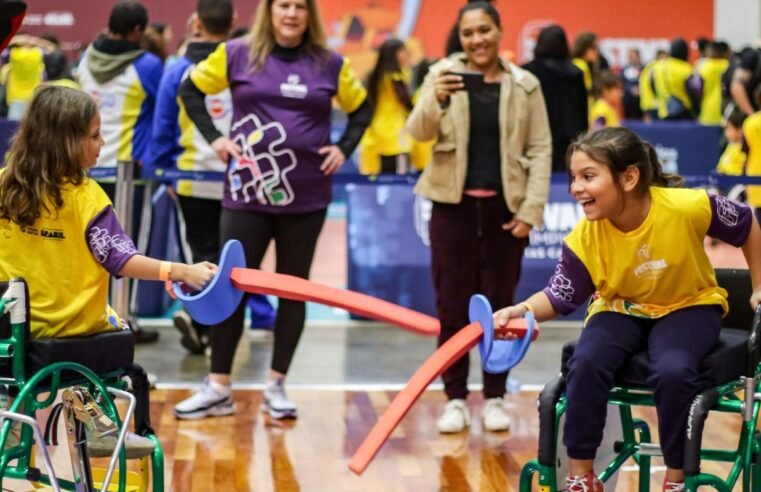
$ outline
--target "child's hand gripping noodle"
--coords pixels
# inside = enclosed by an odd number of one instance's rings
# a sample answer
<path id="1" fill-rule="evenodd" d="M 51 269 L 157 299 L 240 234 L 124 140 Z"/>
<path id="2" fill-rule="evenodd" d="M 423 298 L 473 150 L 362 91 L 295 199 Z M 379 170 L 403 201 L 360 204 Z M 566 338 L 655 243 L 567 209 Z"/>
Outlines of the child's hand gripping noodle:
<path id="1" fill-rule="evenodd" d="M 465 353 L 478 344 L 482 359 L 482 365 L 486 371 L 499 372 L 508 370 L 520 362 L 532 341 L 538 337 L 539 331 L 531 313 L 525 318 L 514 318 L 499 326 L 497 333 L 506 340 L 494 340 L 492 313 L 489 303 L 483 295 L 475 295 L 471 299 L 469 312 L 471 323 L 458 332 L 438 349 L 417 371 L 383 414 L 355 453 L 349 464 L 350 470 L 361 475 L 404 416 L 430 383 Z"/>

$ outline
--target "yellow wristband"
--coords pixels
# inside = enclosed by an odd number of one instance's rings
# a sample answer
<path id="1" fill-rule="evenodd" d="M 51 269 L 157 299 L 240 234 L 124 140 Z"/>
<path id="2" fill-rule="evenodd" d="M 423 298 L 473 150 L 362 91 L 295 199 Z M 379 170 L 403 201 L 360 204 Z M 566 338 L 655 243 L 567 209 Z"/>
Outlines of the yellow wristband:
<path id="1" fill-rule="evenodd" d="M 526 302 L 522 302 L 518 304 L 524 307 L 525 309 L 533 314 L 535 314 L 535 312 L 534 307 L 530 304 Z"/>
<path id="2" fill-rule="evenodd" d="M 172 281 L 171 275 L 172 267 L 172 263 L 167 261 L 162 261 L 160 264 L 159 280 L 164 281 Z"/>

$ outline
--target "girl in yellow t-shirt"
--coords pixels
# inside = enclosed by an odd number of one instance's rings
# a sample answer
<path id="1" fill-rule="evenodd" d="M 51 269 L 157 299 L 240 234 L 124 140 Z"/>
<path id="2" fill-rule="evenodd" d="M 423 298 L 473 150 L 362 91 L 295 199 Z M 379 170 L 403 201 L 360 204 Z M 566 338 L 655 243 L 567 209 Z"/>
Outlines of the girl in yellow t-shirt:
<path id="1" fill-rule="evenodd" d="M 742 248 L 753 279 L 761 279 L 761 231 L 749 207 L 703 190 L 673 188 L 682 178 L 664 174 L 654 149 L 630 130 L 619 127 L 600 130 L 583 136 L 569 147 L 570 191 L 583 210 L 584 216 L 564 241 L 561 257 L 547 287 L 523 302 L 495 312 L 495 327 L 505 326 L 508 320 L 533 310 L 539 322 L 570 312 L 583 305 L 594 293 L 594 301 L 590 303 L 584 329 L 568 365 L 566 422 L 563 436 L 570 460 L 568 490 L 603 491 L 591 467 L 601 439 L 608 397 L 616 370 L 632 355 L 647 348 L 651 357 L 648 384 L 654 388 L 662 450 L 667 468 L 664 490 L 682 490 L 685 434 L 689 405 L 703 388 L 698 367 L 702 358 L 713 348 L 718 339 L 722 317 L 727 310 L 726 291 L 718 287 L 713 270 L 702 245 L 706 234 Z M 761 299 L 761 281 L 754 286 L 750 303 L 755 310 Z"/>
<path id="2" fill-rule="evenodd" d="M 389 38 L 380 47 L 377 61 L 368 78 L 367 84 L 368 96 L 373 105 L 373 118 L 359 145 L 360 170 L 361 174 L 376 174 L 381 173 L 406 174 L 410 169 L 413 140 L 404 128 L 413 105 L 410 91 L 411 73 L 409 67 L 409 54 L 403 42 L 395 38 Z"/>
<path id="3" fill-rule="evenodd" d="M 107 303 L 109 274 L 149 280 L 175 280 L 184 282 L 194 289 L 201 289 L 212 279 L 217 267 L 207 262 L 190 265 L 158 261 L 139 254 L 131 240 L 122 230 L 108 197 L 98 184 L 86 176 L 86 170 L 94 166 L 104 142 L 100 133 L 100 119 L 95 101 L 84 92 L 66 87 L 43 85 L 35 91 L 8 152 L 5 167 L 0 175 L 0 278 L 25 277 L 29 287 L 31 334 L 34 338 L 83 336 L 121 328 L 124 324 Z"/>
<path id="4" fill-rule="evenodd" d="M 743 175 L 747 158 L 747 154 L 744 148 L 743 129 L 743 125 L 747 116 L 740 109 L 734 109 L 727 117 L 724 126 L 724 135 L 727 141 L 727 144 L 716 167 L 716 171 L 721 174 L 730 175 Z"/>
<path id="5" fill-rule="evenodd" d="M 589 117 L 590 128 L 597 129 L 620 126 L 619 108 L 623 98 L 623 85 L 620 77 L 609 71 L 603 71 L 600 76 L 600 92 L 599 97 L 593 105 Z"/>

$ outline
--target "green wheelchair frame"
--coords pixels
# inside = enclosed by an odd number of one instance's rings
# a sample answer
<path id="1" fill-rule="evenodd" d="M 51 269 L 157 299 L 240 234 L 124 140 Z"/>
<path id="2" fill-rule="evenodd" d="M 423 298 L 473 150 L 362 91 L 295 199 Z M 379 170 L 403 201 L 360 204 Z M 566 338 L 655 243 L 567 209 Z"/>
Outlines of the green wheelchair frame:
<path id="1" fill-rule="evenodd" d="M 737 370 L 730 378 L 706 389 L 693 400 L 689 416 L 685 453 L 685 491 L 696 492 L 699 486 L 710 486 L 721 492 L 731 492 L 740 480 L 743 492 L 761 491 L 761 434 L 756 427 L 761 405 L 761 369 L 758 346 L 761 333 L 761 306 L 754 314 L 747 305 L 752 292 L 748 270 L 716 269 L 717 280 L 729 293 L 730 312 L 724 320 L 720 345 L 724 335 L 741 333 L 747 350 L 742 361 L 737 361 Z M 651 442 L 651 433 L 646 421 L 632 417 L 632 406 L 655 406 L 652 390 L 642 384 L 626 385 L 626 375 L 618 375 L 608 400 L 609 404 L 618 406 L 623 430 L 622 439 L 614 444 L 615 458 L 601 471 L 597 470 L 599 480 L 607 482 L 631 457 L 639 467 L 639 492 L 650 491 L 650 466 L 652 457 L 661 455 L 659 446 Z M 565 386 L 565 372 L 544 387 L 538 399 L 540 425 L 538 458 L 528 462 L 521 471 L 519 491 L 531 492 L 534 475 L 538 475 L 539 491 L 544 492 L 557 492 L 558 432 L 561 417 L 566 411 Z M 709 411 L 740 414 L 744 418 L 736 449 L 702 449 L 702 434 Z M 731 469 L 725 478 L 700 471 L 701 460 L 731 463 Z M 737 395 L 743 389 L 743 399 Z"/>
<path id="2" fill-rule="evenodd" d="M 12 279 L 0 301 L 0 317 L 10 316 L 10 336 L 0 339 L 0 364 L 7 364 L 10 370 L 0 376 L 0 385 L 8 385 L 14 395 L 14 401 L 7 412 L 0 412 L 3 418 L 0 432 L 0 490 L 5 478 L 25 480 L 63 490 L 84 491 L 91 490 L 85 479 L 91 478 L 87 463 L 87 477 L 75 477 L 74 481 L 60 479 L 55 477 L 45 445 L 45 441 L 36 422 L 37 411 L 52 407 L 59 390 L 76 386 L 85 389 L 96 398 L 102 411 L 120 429 L 117 444 L 123 443 L 126 431 L 111 394 L 128 397 L 132 401 L 126 416 L 131 417 L 135 407 L 134 397 L 125 392 L 127 384 L 123 379 L 127 371 L 120 369 L 97 374 L 84 365 L 74 362 L 55 362 L 30 375 L 27 369 L 26 350 L 30 341 L 27 314 L 28 309 L 26 285 L 22 279 Z M 155 435 L 147 434 L 154 443 L 155 449 L 149 458 L 153 492 L 162 492 L 164 487 L 163 452 L 159 441 Z M 123 444 L 118 453 L 118 476 L 115 480 L 119 492 L 127 491 L 127 457 Z M 18 444 L 5 449 L 13 421 L 22 422 Z M 43 474 L 40 469 L 35 467 L 33 453 L 36 440 L 49 474 Z M 105 482 L 109 480 L 116 464 L 117 458 L 116 453 L 112 458 Z M 15 465 L 9 464 L 15 460 Z"/>

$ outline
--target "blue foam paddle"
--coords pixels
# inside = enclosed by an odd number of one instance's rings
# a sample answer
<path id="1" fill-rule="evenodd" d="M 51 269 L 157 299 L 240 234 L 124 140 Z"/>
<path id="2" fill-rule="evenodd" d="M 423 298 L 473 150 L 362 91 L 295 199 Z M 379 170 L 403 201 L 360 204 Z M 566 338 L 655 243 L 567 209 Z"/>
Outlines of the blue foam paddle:
<path id="1" fill-rule="evenodd" d="M 487 372 L 496 374 L 505 372 L 517 365 L 525 355 L 532 340 L 535 328 L 535 322 L 533 313 L 527 313 L 525 317 L 527 327 L 525 335 L 521 338 L 516 340 L 503 340 L 494 338 L 493 313 L 489 301 L 482 294 L 476 294 L 471 297 L 469 308 L 469 316 L 471 323 L 477 322 L 482 326 L 483 336 L 479 344 L 479 350 L 481 357 L 483 369 Z"/>
<path id="2" fill-rule="evenodd" d="M 231 273 L 234 268 L 240 267 L 245 268 L 246 262 L 242 244 L 236 240 L 230 240 L 225 245 L 221 255 L 217 273 L 210 283 L 199 293 L 186 293 L 178 282 L 173 283 L 173 291 L 177 298 L 182 301 L 185 309 L 194 321 L 207 325 L 212 325 L 220 323 L 228 318 L 234 313 L 241 301 L 244 292 L 234 287 L 231 281 Z"/>

